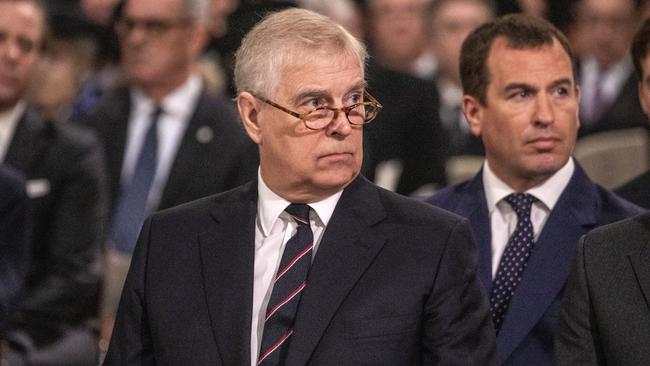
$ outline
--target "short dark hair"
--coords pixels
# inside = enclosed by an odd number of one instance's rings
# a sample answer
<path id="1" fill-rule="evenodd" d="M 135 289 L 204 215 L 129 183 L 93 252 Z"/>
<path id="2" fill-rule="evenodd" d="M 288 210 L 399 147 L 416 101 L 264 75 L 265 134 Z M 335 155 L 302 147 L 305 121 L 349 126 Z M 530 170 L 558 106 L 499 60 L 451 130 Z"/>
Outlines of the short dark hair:
<path id="1" fill-rule="evenodd" d="M 639 79 L 642 81 L 643 77 L 643 71 L 642 64 L 647 55 L 650 44 L 650 19 L 646 19 L 643 23 L 640 28 L 635 35 L 632 42 L 631 49 L 631 53 L 635 69 Z"/>
<path id="2" fill-rule="evenodd" d="M 542 19 L 520 14 L 510 14 L 484 24 L 473 31 L 464 41 L 461 49 L 460 62 L 460 75 L 464 94 L 474 96 L 482 105 L 487 105 L 486 94 L 490 79 L 487 63 L 490 50 L 494 40 L 498 37 L 506 37 L 508 47 L 515 49 L 529 49 L 553 45 L 553 39 L 557 39 L 571 60 L 574 79 L 577 83 L 577 66 L 575 57 L 565 36 L 555 27 L 547 21 Z"/>

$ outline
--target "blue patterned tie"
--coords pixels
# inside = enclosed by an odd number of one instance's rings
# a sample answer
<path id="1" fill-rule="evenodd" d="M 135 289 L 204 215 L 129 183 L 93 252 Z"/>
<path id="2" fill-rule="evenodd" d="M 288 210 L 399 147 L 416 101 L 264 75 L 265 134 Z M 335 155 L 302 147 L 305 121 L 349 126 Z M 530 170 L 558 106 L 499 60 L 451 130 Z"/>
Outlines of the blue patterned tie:
<path id="1" fill-rule="evenodd" d="M 535 199 L 532 195 L 523 193 L 515 193 L 509 195 L 504 199 L 513 209 L 516 213 L 518 218 L 516 228 L 509 240 L 500 261 L 496 275 L 493 281 L 490 298 L 491 314 L 496 331 L 499 332 L 512 297 L 522 277 L 532 250 L 534 242 L 533 226 L 530 217 L 531 208 Z"/>
<path id="2" fill-rule="evenodd" d="M 122 185 L 111 228 L 111 239 L 114 248 L 123 253 L 130 255 L 133 251 L 140 230 L 146 215 L 147 201 L 157 165 L 158 146 L 157 129 L 158 122 L 163 110 L 158 106 L 151 116 L 151 122 L 141 149 L 132 179 L 128 184 Z"/>
<path id="3" fill-rule="evenodd" d="M 313 234 L 310 226 L 309 215 L 309 206 L 305 204 L 292 204 L 285 209 L 293 218 L 298 226 L 296 233 L 286 244 L 278 270 L 274 279 L 272 294 L 268 304 L 265 320 L 263 334 L 258 361 L 258 365 L 271 366 L 284 365 L 287 350 L 293 330 L 293 325 L 302 293 L 306 285 L 306 279 L 311 263 L 313 248 Z"/>

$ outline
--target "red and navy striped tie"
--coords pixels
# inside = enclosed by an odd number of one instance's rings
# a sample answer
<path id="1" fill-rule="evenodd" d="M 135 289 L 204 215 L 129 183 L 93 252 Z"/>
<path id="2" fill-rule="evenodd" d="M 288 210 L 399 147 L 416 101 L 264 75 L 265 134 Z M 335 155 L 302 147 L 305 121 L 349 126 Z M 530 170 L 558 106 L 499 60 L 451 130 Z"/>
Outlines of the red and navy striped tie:
<path id="1" fill-rule="evenodd" d="M 285 209 L 293 218 L 298 226 L 296 233 L 286 244 L 279 267 L 273 282 L 273 288 L 266 314 L 258 364 L 263 366 L 284 365 L 287 351 L 293 330 L 293 325 L 302 293 L 305 289 L 307 276 L 311 262 L 313 250 L 313 234 L 310 227 L 309 216 L 310 207 L 305 204 L 291 204 Z"/>

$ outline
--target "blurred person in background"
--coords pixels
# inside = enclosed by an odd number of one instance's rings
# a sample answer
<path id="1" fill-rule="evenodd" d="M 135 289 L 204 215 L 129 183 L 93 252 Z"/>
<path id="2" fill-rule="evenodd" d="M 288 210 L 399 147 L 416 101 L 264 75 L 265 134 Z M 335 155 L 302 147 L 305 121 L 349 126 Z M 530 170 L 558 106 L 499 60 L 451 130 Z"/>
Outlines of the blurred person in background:
<path id="1" fill-rule="evenodd" d="M 97 361 L 96 321 L 100 271 L 100 247 L 105 217 L 105 200 L 103 164 L 97 142 L 93 135 L 73 127 L 44 122 L 24 100 L 30 78 L 40 57 L 45 39 L 46 17 L 43 5 L 39 0 L 0 0 L 0 160 L 26 177 L 26 191 L 30 199 L 33 226 L 30 264 L 23 293 L 11 318 L 5 336 L 3 358 L 11 365 L 90 365 Z"/>
<path id="2" fill-rule="evenodd" d="M 580 136 L 596 132 L 631 127 L 647 126 L 646 119 L 640 106 L 637 91 L 638 80 L 628 52 L 632 38 L 639 23 L 640 3 L 636 0 L 581 0 L 576 3 L 576 25 L 583 48 L 580 58 L 580 85 L 582 92 L 580 103 Z"/>
<path id="3" fill-rule="evenodd" d="M 120 293 L 138 233 L 145 217 L 154 211 L 170 207 L 210 194 L 227 190 L 253 178 L 257 167 L 257 155 L 255 146 L 246 136 L 240 125 L 232 102 L 209 91 L 197 70 L 197 64 L 207 40 L 208 0 L 126 0 L 116 24 L 121 46 L 121 64 L 124 70 L 126 85 L 119 86 L 105 96 L 93 113 L 84 117 L 81 122 L 92 127 L 99 133 L 107 163 L 111 221 L 109 229 L 106 257 L 107 264 L 102 306 L 102 345 L 109 339 Z"/>
<path id="4" fill-rule="evenodd" d="M 436 0 L 430 5 L 429 12 L 431 27 L 431 43 L 438 62 L 438 67 L 435 76 L 435 81 L 440 97 L 440 118 L 446 132 L 447 156 L 462 155 L 484 155 L 483 146 L 481 140 L 470 132 L 469 126 L 462 111 L 462 90 L 459 67 L 460 52 L 462 43 L 469 33 L 482 24 L 494 18 L 494 4 L 489 0 Z"/>
<path id="5" fill-rule="evenodd" d="M 365 143 L 364 175 L 383 187 L 404 194 L 423 194 L 446 185 L 444 142 L 445 133 L 440 122 L 438 94 L 434 82 L 414 76 L 408 69 L 423 48 L 424 42 L 425 0 L 373 0 L 366 3 L 364 15 L 366 19 L 366 38 L 371 44 L 371 55 L 367 68 L 368 91 L 384 102 L 384 109 L 378 117 L 376 126 L 368 126 L 364 137 Z M 393 61 L 387 61 L 383 56 L 384 52 L 395 59 L 399 67 L 393 67 Z M 393 47 L 400 48 L 389 51 Z"/>
<path id="6" fill-rule="evenodd" d="M 641 27 L 633 40 L 631 48 L 631 53 L 636 74 L 639 81 L 637 85 L 639 98 L 641 106 L 650 121 L 650 23 L 647 19 Z M 650 170 L 633 179 L 615 190 L 617 194 L 634 203 L 649 210 L 650 208 Z"/>
<path id="7" fill-rule="evenodd" d="M 425 25 L 426 21 L 426 8 L 428 0 L 366 0 L 367 40 L 370 46 L 374 62 L 390 70 L 402 72 L 407 74 L 416 75 L 416 62 L 425 49 L 427 30 Z"/>

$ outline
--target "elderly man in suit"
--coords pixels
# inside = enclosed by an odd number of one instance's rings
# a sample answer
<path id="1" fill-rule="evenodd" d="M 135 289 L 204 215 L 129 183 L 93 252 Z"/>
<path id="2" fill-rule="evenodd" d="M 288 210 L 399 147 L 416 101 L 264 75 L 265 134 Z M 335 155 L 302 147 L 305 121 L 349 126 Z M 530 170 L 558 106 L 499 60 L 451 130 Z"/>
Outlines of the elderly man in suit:
<path id="1" fill-rule="evenodd" d="M 650 365 L 650 281 L 650 214 L 645 214 L 591 232 L 580 241 L 572 273 L 567 286 L 561 310 L 556 338 L 556 365 Z M 650 41 L 650 20 L 646 20 L 635 36 L 632 46 L 632 56 L 640 81 L 638 87 L 639 98 L 646 114 L 650 111 L 650 59 L 648 52 Z M 643 193 L 650 194 L 647 188 L 650 174 L 646 173 L 634 182 L 638 190 L 635 198 L 642 203 L 648 203 L 647 197 L 643 198 Z"/>
<path id="2" fill-rule="evenodd" d="M 126 0 L 116 25 L 127 84 L 109 93 L 92 115 L 84 117 L 82 122 L 96 129 L 104 146 L 109 178 L 110 208 L 111 223 L 109 227 L 106 277 L 102 310 L 104 340 L 109 338 L 121 290 L 136 239 L 145 217 L 152 212 L 235 187 L 253 178 L 257 167 L 257 157 L 254 144 L 250 142 L 237 120 L 236 110 L 230 101 L 209 91 L 199 74 L 196 65 L 207 39 L 206 25 L 209 0 Z"/>
<path id="3" fill-rule="evenodd" d="M 16 170 L 26 178 L 26 191 L 29 197 L 33 220 L 30 264 L 24 290 L 10 319 L 6 335 L 7 345 L 3 354 L 11 365 L 58 365 L 87 364 L 97 359 L 95 328 L 97 303 L 100 275 L 98 267 L 103 226 L 105 218 L 105 194 L 101 155 L 95 137 L 70 126 L 62 126 L 44 121 L 35 114 L 24 100 L 25 90 L 43 45 L 46 26 L 44 8 L 40 0 L 0 0 L 0 161 Z"/>
<path id="4" fill-rule="evenodd" d="M 467 222 L 460 217 L 381 189 L 359 175 L 362 159 L 363 125 L 372 121 L 382 107 L 365 90 L 364 71 L 365 47 L 331 19 L 300 8 L 271 14 L 249 32 L 237 53 L 235 72 L 240 115 L 249 137 L 258 145 L 260 158 L 258 179 L 237 189 L 152 215 L 144 224 L 122 295 L 115 329 L 104 365 L 438 365 L 488 365 L 493 363 L 494 339 L 486 301 L 476 273 L 478 263 Z"/>
<path id="5" fill-rule="evenodd" d="M 522 15 L 511 15 L 490 22 L 476 29 L 464 42 L 461 53 L 461 78 L 464 92 L 463 109 L 473 133 L 482 138 L 486 152 L 486 159 L 481 171 L 471 180 L 446 189 L 433 196 L 432 203 L 469 218 L 479 246 L 481 279 L 490 296 L 492 317 L 497 333 L 497 364 L 502 365 L 552 365 L 553 339 L 560 300 L 571 266 L 578 238 L 591 229 L 641 212 L 639 208 L 606 191 L 592 182 L 570 155 L 577 137 L 579 88 L 576 83 L 572 52 L 565 37 L 546 21 Z"/>

